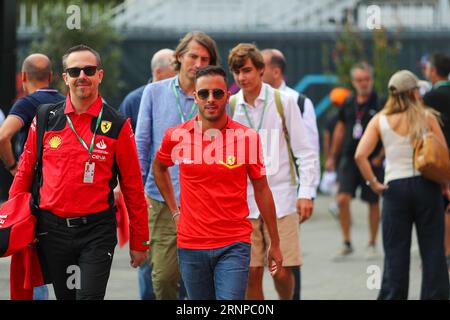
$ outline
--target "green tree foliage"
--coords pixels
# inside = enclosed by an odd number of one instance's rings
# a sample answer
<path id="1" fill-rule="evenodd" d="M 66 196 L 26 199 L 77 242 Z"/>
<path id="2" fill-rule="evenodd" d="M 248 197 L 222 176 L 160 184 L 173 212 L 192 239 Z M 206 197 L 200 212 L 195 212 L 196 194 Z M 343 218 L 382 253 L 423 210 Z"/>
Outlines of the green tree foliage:
<path id="1" fill-rule="evenodd" d="M 351 25 L 347 24 L 344 28 L 342 32 L 338 37 L 333 53 L 333 60 L 337 76 L 341 85 L 351 88 L 351 84 L 350 71 L 352 66 L 356 63 L 362 61 L 366 61 L 372 65 L 374 69 L 374 87 L 377 92 L 386 95 L 387 91 L 387 84 L 390 77 L 397 69 L 397 59 L 400 48 L 400 42 L 397 36 L 390 41 L 387 32 L 384 28 L 376 29 L 372 32 L 372 41 L 369 50 L 365 50 L 363 40 L 361 34 L 352 29 Z M 371 59 L 366 56 L 366 51 Z"/>
<path id="2" fill-rule="evenodd" d="M 34 40 L 30 48 L 30 53 L 35 52 L 40 52 L 48 55 L 53 64 L 55 86 L 63 92 L 67 91 L 66 86 L 62 80 L 62 57 L 69 48 L 79 44 L 84 44 L 91 47 L 100 53 L 104 70 L 104 78 L 100 87 L 100 91 L 103 97 L 109 102 L 113 102 L 117 101 L 117 94 L 125 84 L 121 81 L 120 72 L 121 49 L 118 45 L 120 38 L 116 31 L 106 19 L 93 19 L 89 9 L 89 4 L 85 1 L 76 0 L 78 1 L 71 1 L 69 5 L 77 5 L 81 8 L 80 21 L 80 28 L 70 29 L 68 25 L 73 17 L 71 12 L 67 13 L 68 5 L 61 1 L 51 1 L 43 5 L 40 10 L 41 32 L 39 39 Z"/>
<path id="3" fill-rule="evenodd" d="M 389 40 L 385 28 L 375 29 L 373 33 L 373 64 L 375 72 L 374 86 L 377 92 L 387 95 L 387 84 L 391 76 L 397 69 L 397 59 L 400 48 L 400 42 L 397 37 L 391 41 Z"/>
<path id="4" fill-rule="evenodd" d="M 344 27 L 342 33 L 338 37 L 333 53 L 333 59 L 337 76 L 341 85 L 346 87 L 351 88 L 350 69 L 356 62 L 366 60 L 364 53 L 364 45 L 360 34 L 354 31 L 351 24 L 347 23 Z"/>

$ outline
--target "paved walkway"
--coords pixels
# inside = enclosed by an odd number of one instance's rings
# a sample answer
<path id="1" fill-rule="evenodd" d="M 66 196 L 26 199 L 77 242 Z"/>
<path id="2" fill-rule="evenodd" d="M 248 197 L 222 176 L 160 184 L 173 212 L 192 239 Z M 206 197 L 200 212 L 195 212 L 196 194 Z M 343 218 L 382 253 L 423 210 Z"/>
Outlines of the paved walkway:
<path id="1" fill-rule="evenodd" d="M 352 206 L 353 218 L 352 231 L 353 243 L 355 251 L 347 261 L 341 262 L 332 262 L 331 259 L 341 244 L 341 237 L 338 222 L 328 212 L 327 208 L 331 198 L 320 196 L 316 201 L 316 207 L 312 218 L 301 226 L 301 239 L 304 261 L 302 269 L 302 299 L 313 300 L 377 299 L 378 289 L 368 289 L 367 284 L 369 277 L 376 277 L 376 274 L 368 274 L 367 269 L 371 266 L 376 269 L 382 270 L 382 255 L 375 260 L 367 261 L 364 254 L 368 239 L 367 207 L 359 201 L 353 201 Z M 129 266 L 129 256 L 127 247 L 116 251 L 106 295 L 106 299 L 139 299 L 138 291 L 137 272 Z M 420 261 L 414 234 L 413 239 L 410 278 L 410 299 L 418 299 L 421 279 Z M 0 262 L 0 299 L 9 299 L 9 258 L 2 258 Z M 267 272 L 263 281 L 267 299 L 278 299 L 270 276 Z M 381 239 L 378 240 L 378 247 L 381 254 Z M 50 297 L 54 299 L 52 291 Z"/>

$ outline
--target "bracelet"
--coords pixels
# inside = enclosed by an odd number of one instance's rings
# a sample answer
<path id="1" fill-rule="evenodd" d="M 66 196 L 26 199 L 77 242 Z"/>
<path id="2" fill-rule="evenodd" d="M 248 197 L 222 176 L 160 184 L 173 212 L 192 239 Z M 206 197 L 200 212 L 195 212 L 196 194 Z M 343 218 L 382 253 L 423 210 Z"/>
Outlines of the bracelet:
<path id="1" fill-rule="evenodd" d="M 371 180 L 366 180 L 366 185 L 369 186 L 373 183 L 377 182 L 378 181 L 376 176 L 373 176 L 375 177 Z"/>
<path id="2" fill-rule="evenodd" d="M 174 219 L 178 216 L 180 215 L 180 211 L 178 209 L 177 211 L 170 213 L 172 214 L 172 218 Z"/>
<path id="3" fill-rule="evenodd" d="M 16 160 L 13 164 L 14 165 L 12 165 L 8 167 L 5 168 L 9 171 L 13 170 L 17 167 L 18 163 Z"/>

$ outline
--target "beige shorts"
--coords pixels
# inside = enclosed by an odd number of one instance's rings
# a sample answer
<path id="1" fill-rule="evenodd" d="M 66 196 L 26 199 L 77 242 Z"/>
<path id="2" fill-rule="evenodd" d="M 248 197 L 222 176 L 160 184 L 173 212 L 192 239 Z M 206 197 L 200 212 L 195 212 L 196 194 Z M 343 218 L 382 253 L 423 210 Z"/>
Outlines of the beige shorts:
<path id="1" fill-rule="evenodd" d="M 302 263 L 300 245 L 300 233 L 299 218 L 297 213 L 293 213 L 281 218 L 277 219 L 277 224 L 280 241 L 280 246 L 283 257 L 283 267 L 300 266 Z M 263 267 L 267 265 L 267 251 L 270 240 L 268 230 L 261 217 L 257 219 L 250 219 L 253 226 L 253 231 L 251 235 L 251 256 L 250 267 Z"/>

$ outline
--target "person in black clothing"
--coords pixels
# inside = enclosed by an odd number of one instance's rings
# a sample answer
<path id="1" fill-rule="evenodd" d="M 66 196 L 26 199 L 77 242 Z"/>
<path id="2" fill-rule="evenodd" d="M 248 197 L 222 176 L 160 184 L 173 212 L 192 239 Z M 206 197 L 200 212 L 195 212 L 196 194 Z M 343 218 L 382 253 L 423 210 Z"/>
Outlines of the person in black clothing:
<path id="1" fill-rule="evenodd" d="M 350 205 L 351 200 L 355 195 L 357 187 L 361 187 L 361 199 L 369 204 L 369 214 L 370 234 L 367 252 L 367 258 L 372 258 L 376 256 L 376 239 L 378 231 L 380 213 L 379 204 L 379 196 L 372 191 L 366 184 L 358 169 L 354 159 L 356 148 L 369 121 L 380 110 L 381 100 L 373 89 L 373 70 L 371 66 L 363 62 L 355 65 L 351 70 L 352 84 L 356 91 L 354 95 L 350 96 L 339 112 L 339 119 L 334 130 L 330 155 L 326 162 L 326 171 L 332 171 L 337 169 L 339 186 L 337 199 L 339 210 L 339 216 L 343 234 L 344 246 L 337 253 L 335 260 L 340 260 L 353 252 L 353 248 L 351 244 L 350 229 L 351 222 Z M 383 181 L 383 150 L 379 144 L 370 158 L 373 169 L 379 181 Z M 336 157 L 341 152 L 340 168 L 336 168 Z"/>
<path id="2" fill-rule="evenodd" d="M 450 57 L 442 53 L 435 53 L 430 57 L 425 70 L 425 74 L 428 79 L 433 85 L 433 89 L 426 94 L 423 98 L 425 105 L 435 109 L 440 113 L 442 122 L 441 126 L 448 146 L 450 146 L 450 83 L 449 79 L 450 69 Z M 444 208 L 446 209 L 445 222 L 445 252 L 447 259 L 447 264 L 450 271 L 450 205 L 449 201 L 450 193 L 450 189 L 448 185 L 444 190 Z"/>
<path id="3" fill-rule="evenodd" d="M 18 160 L 22 153 L 28 134 L 29 129 L 33 119 L 40 105 L 60 102 L 66 98 L 55 89 L 49 87 L 53 77 L 51 61 L 46 55 L 38 53 L 30 55 L 24 59 L 22 66 L 21 78 L 24 91 L 27 95 L 17 100 L 12 107 L 4 123 L 0 128 L 0 157 L 6 169 L 9 170 L 11 183 L 5 185 L 7 195 L 12 182 L 12 177 L 16 175 Z M 42 286 L 34 289 L 34 300 L 48 300 L 48 290 L 46 286 Z M 14 136 L 16 141 L 13 149 L 13 140 Z M 2 181 L 2 190 L 4 185 Z"/>
<path id="4" fill-rule="evenodd" d="M 12 107 L 5 121 L 0 129 L 0 157 L 8 171 L 14 176 L 17 170 L 17 160 L 22 153 L 28 134 L 30 126 L 39 106 L 43 104 L 56 103 L 64 100 L 66 98 L 55 89 L 49 87 L 53 77 L 51 62 L 48 57 L 42 54 L 36 53 L 30 55 L 23 61 L 21 74 L 24 91 L 27 95 L 17 100 Z M 14 148 L 14 153 L 12 146 L 12 139 L 17 133 L 17 142 Z"/>

